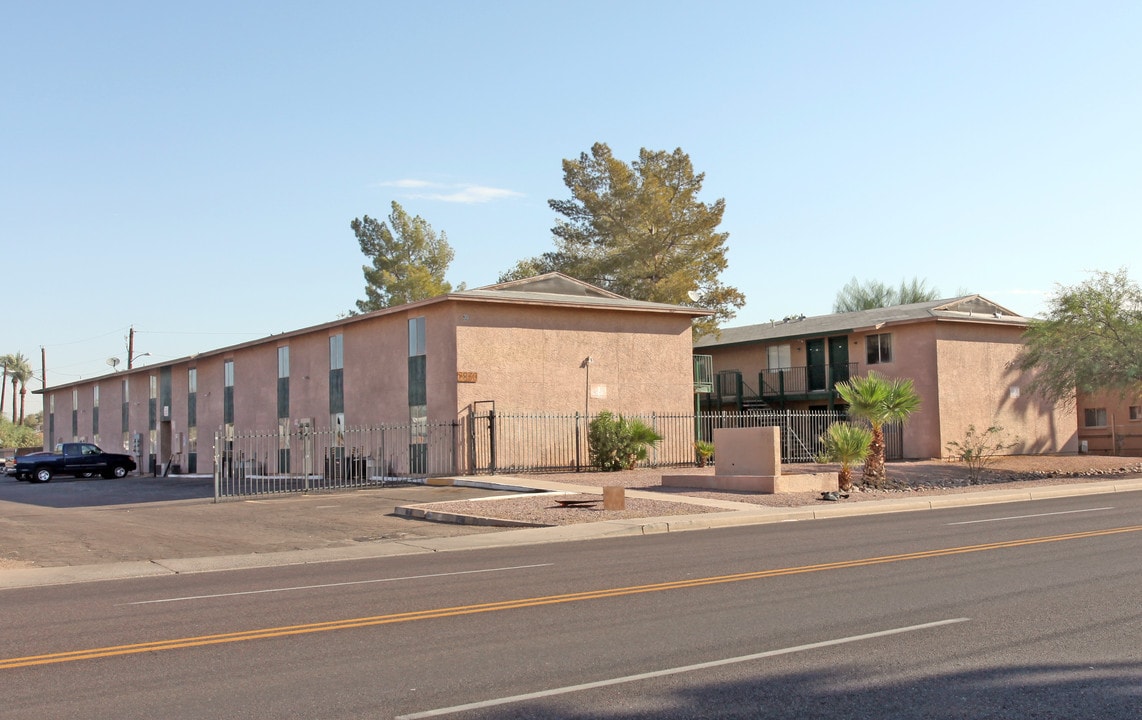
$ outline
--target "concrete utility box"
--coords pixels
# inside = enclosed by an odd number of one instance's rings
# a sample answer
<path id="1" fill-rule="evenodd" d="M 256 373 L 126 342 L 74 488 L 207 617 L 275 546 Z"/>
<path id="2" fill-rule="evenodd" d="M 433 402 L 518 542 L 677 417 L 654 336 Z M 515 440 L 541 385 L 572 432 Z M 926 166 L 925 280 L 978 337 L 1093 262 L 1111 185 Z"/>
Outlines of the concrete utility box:
<path id="1" fill-rule="evenodd" d="M 765 493 L 835 491 L 840 489 L 836 472 L 782 474 L 780 436 L 780 428 L 775 427 L 714 429 L 715 459 L 715 475 L 664 475 L 661 481 L 664 487 L 696 487 L 710 489 Z"/>

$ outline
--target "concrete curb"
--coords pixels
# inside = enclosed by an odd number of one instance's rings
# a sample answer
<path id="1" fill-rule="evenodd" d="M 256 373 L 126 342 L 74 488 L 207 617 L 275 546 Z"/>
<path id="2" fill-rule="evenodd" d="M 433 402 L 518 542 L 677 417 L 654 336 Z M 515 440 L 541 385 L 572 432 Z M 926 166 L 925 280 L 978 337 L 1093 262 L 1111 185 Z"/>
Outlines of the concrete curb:
<path id="1" fill-rule="evenodd" d="M 241 555 L 125 562 L 93 565 L 0 570 L 0 590 L 98 581 L 368 559 L 409 555 L 649 535 L 676 532 L 950 508 L 1124 492 L 1142 491 L 1142 477 L 1097 483 L 1043 486 L 1023 491 L 996 490 L 912 498 L 866 501 L 822 507 L 770 508 L 731 501 L 726 511 L 701 514 L 605 521 L 550 527 L 527 527 L 495 533 L 416 540 L 379 541 L 349 546 Z M 527 491 L 537 488 L 482 481 L 481 485 L 468 486 Z M 430 511 L 422 510 L 426 519 L 443 519 L 444 513 L 438 518 L 430 518 Z"/>

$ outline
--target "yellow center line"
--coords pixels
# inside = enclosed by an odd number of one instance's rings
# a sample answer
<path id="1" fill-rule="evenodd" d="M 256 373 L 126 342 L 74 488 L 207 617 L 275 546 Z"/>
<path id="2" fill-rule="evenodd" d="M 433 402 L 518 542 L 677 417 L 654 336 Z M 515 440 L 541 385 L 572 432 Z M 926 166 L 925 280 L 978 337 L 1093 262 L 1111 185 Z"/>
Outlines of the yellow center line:
<path id="1" fill-rule="evenodd" d="M 173 639 L 5 659 L 0 659 L 0 670 L 144 653 L 248 641 L 492 612 L 690 588 L 784 576 L 924 559 L 1137 532 L 1142 531 L 1142 525 L 1138 525 L 915 552 L 817 564 L 639 585 L 408 612 Z"/>

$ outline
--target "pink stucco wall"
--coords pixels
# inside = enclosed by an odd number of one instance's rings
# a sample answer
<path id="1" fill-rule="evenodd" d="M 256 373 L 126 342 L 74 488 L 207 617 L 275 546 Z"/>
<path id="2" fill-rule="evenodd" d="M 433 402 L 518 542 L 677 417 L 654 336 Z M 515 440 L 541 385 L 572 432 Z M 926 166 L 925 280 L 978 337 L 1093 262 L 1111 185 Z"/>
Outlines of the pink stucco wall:
<path id="1" fill-rule="evenodd" d="M 693 407 L 691 323 L 689 317 L 632 312 L 579 310 L 520 306 L 465 305 L 457 321 L 456 371 L 476 373 L 476 383 L 457 383 L 457 410 L 462 411 L 475 401 L 497 399 L 497 410 L 520 412 L 548 411 L 570 413 L 589 410 L 590 415 L 604 409 L 619 413 L 690 412 Z M 588 369 L 582 365 L 588 356 L 593 358 L 589 368 L 590 400 L 588 396 Z"/>
<path id="2" fill-rule="evenodd" d="M 490 302 L 441 298 L 271 337 L 169 363 L 117 373 L 75 384 L 79 402 L 78 433 L 71 433 L 72 384 L 47 391 L 55 404 L 55 440 L 94 439 L 91 424 L 92 387 L 100 385 L 100 443 L 109 450 L 123 449 L 121 382 L 130 383 L 130 434 L 141 433 L 140 467 L 145 469 L 145 458 L 165 442 L 160 463 L 170 451 L 190 451 L 191 429 L 188 424 L 188 369 L 197 371 L 197 470 L 212 471 L 214 435 L 224 424 L 224 362 L 234 362 L 234 427 L 239 433 L 277 433 L 278 347 L 289 346 L 290 420 L 311 419 L 315 428 L 329 430 L 330 337 L 341 333 L 343 342 L 346 427 L 408 423 L 408 319 L 425 317 L 426 389 L 429 421 L 450 421 L 462 418 L 477 400 L 495 400 L 500 411 L 571 413 L 584 410 L 588 389 L 591 414 L 606 408 L 620 413 L 678 413 L 692 410 L 691 319 L 686 313 L 594 309 L 535 303 Z M 151 375 L 158 377 L 163 366 L 171 370 L 171 413 L 152 441 L 147 422 Z M 589 389 L 583 359 L 592 355 Z M 476 382 L 458 382 L 459 371 Z"/>
<path id="3" fill-rule="evenodd" d="M 862 375 L 874 371 L 889 378 L 911 378 L 922 405 L 908 420 L 903 434 L 905 458 L 926 458 L 947 456 L 947 442 L 961 439 L 969 424 L 981 431 L 996 423 L 1023 440 L 1014 453 L 1073 452 L 1077 449 L 1076 428 L 1073 409 L 1052 407 L 1026 391 L 1031 376 L 1013 371 L 1012 363 L 1021 346 L 1023 328 L 1020 324 L 982 321 L 964 322 L 933 319 L 887 325 L 878 329 L 848 334 L 848 361 L 856 363 L 855 374 Z M 787 339 L 721 348 L 703 348 L 697 351 L 713 355 L 715 370 L 741 369 L 746 384 L 757 386 L 757 373 L 765 366 L 767 346 L 789 344 L 792 367 L 803 367 L 806 363 L 805 339 Z M 891 361 L 868 365 L 865 339 L 872 333 L 891 333 L 893 348 Z M 803 402 L 789 405 L 795 409 L 808 406 Z"/>

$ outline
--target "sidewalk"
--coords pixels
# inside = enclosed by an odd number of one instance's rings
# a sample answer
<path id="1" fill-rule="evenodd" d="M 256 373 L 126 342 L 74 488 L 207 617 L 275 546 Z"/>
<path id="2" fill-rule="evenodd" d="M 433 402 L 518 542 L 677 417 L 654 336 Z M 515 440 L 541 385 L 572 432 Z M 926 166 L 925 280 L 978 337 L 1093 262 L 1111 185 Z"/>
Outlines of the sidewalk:
<path id="1" fill-rule="evenodd" d="M 274 552 L 248 552 L 200 557 L 175 557 L 92 564 L 0 570 L 0 588 L 21 588 L 92 581 L 374 558 L 406 555 L 633 536 L 673 532 L 958 507 L 1142 490 L 1142 478 L 1132 477 L 1063 485 L 1042 486 L 1020 490 L 1003 489 L 974 491 L 958 494 L 780 508 L 733 501 L 686 496 L 678 500 L 708 508 L 701 514 L 673 515 L 518 529 L 468 528 L 464 533 L 448 536 L 383 538 L 349 545 L 300 548 Z M 452 487 L 507 491 L 577 492 L 601 495 L 601 488 L 593 485 L 571 485 L 535 477 L 454 478 Z M 626 497 L 661 500 L 663 494 L 629 489 Z M 334 504 L 347 500 L 344 495 L 325 495 L 321 501 Z M 291 498 L 263 500 L 259 507 L 277 503 L 290 504 Z M 305 503 L 293 502 L 304 512 L 312 511 Z M 415 513 L 407 509 L 405 516 L 416 517 Z"/>

